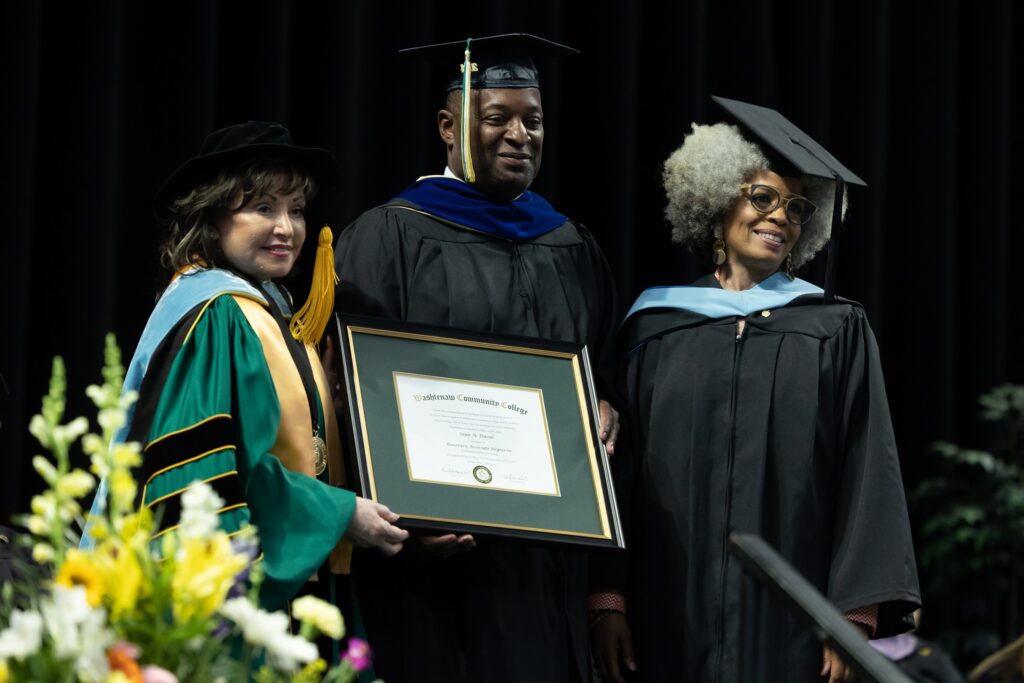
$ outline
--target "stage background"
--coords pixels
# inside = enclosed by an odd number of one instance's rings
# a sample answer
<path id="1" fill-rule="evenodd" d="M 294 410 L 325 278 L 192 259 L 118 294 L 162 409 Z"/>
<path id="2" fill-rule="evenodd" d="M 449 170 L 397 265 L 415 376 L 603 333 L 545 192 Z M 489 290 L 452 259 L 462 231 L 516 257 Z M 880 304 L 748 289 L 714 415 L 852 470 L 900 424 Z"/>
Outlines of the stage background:
<path id="1" fill-rule="evenodd" d="M 299 144 L 326 146 L 341 160 L 343 188 L 335 229 L 400 191 L 418 175 L 442 171 L 444 159 L 433 118 L 443 95 L 428 85 L 428 69 L 398 60 L 401 47 L 496 33 L 528 31 L 577 47 L 583 53 L 541 75 L 547 128 L 543 167 L 534 189 L 590 228 L 609 257 L 624 308 L 647 285 L 686 283 L 710 269 L 710 253 L 691 257 L 669 244 L 658 167 L 695 122 L 716 121 L 711 94 L 777 107 L 870 184 L 853 190 L 838 279 L 838 293 L 864 303 L 879 341 L 905 477 L 911 485 L 935 467 L 927 444 L 940 437 L 966 443 L 978 438 L 976 396 L 997 383 L 1024 380 L 1019 340 L 1024 324 L 1013 290 L 1024 240 L 1017 226 L 1021 180 L 1020 87 L 1024 10 L 1010 0 L 905 2 L 798 0 L 631 2 L 232 2 L 208 0 L 165 2 L 29 2 L 6 5 L 0 52 L 4 247 L 0 407 L 0 519 L 26 507 L 37 480 L 28 462 L 37 447 L 25 428 L 44 394 L 52 355 L 63 354 L 70 372 L 70 415 L 87 412 L 83 387 L 99 379 L 103 334 L 113 330 L 129 358 L 157 292 L 157 233 L 149 202 L 160 182 L 216 127 L 250 119 L 283 121 Z M 803 276 L 820 284 L 825 260 L 819 257 Z"/>

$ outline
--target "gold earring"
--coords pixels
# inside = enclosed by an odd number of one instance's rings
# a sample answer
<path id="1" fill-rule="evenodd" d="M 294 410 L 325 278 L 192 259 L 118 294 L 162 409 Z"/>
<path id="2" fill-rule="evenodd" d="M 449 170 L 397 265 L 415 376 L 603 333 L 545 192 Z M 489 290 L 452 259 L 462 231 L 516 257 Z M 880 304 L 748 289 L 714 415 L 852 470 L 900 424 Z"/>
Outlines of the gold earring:
<path id="1" fill-rule="evenodd" d="M 722 265 L 726 260 L 726 253 L 724 248 L 725 246 L 724 241 L 720 238 L 714 240 L 713 247 L 713 263 L 717 266 Z"/>

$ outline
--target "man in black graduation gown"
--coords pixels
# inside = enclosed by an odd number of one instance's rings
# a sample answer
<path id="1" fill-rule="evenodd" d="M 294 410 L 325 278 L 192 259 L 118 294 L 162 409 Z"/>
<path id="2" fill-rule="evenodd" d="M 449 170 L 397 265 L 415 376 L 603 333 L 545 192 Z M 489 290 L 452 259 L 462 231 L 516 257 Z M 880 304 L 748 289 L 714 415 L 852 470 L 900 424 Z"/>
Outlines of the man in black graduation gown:
<path id="1" fill-rule="evenodd" d="M 423 176 L 391 202 L 366 212 L 341 234 L 336 249 L 340 311 L 465 329 L 575 342 L 588 345 L 600 386 L 617 320 L 613 282 L 603 254 L 588 231 L 559 213 L 545 200 L 528 189 L 540 166 L 544 135 L 543 109 L 532 55 L 575 51 L 531 36 L 515 35 L 472 40 L 472 80 L 465 84 L 458 71 L 466 42 L 420 48 L 424 55 L 443 59 L 452 76 L 446 108 L 438 113 L 438 130 L 448 152 L 444 176 Z M 388 681 L 589 681 L 586 621 L 586 557 L 581 551 L 523 546 L 450 535 L 423 539 L 397 559 L 360 551 L 353 561 L 354 580 L 378 674 Z M 618 422 L 613 410 L 602 400 L 602 436 L 611 451 Z"/>

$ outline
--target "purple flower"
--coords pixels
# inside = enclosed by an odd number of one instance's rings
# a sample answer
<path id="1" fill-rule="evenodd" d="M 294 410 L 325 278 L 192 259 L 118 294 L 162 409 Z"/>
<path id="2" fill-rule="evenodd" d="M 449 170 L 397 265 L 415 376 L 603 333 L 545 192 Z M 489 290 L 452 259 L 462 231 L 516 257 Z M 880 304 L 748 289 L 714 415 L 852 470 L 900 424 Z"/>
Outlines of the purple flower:
<path id="1" fill-rule="evenodd" d="M 347 661 L 355 671 L 359 672 L 367 669 L 370 665 L 372 655 L 369 645 L 365 640 L 354 637 L 349 638 L 348 650 L 342 657 L 342 662 Z"/>
<path id="2" fill-rule="evenodd" d="M 228 598 L 232 598 L 241 597 L 245 595 L 248 589 L 248 581 L 252 566 L 253 561 L 258 555 L 260 547 L 249 538 L 235 538 L 231 539 L 232 549 L 235 554 L 244 555 L 248 557 L 249 562 L 243 570 L 236 575 L 234 582 L 229 591 Z"/>

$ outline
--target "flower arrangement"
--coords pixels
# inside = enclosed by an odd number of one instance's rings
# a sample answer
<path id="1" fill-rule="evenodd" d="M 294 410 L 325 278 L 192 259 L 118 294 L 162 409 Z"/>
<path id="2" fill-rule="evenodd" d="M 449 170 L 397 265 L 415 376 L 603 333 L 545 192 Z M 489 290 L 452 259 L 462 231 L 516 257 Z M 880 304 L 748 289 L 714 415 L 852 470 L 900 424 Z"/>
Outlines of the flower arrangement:
<path id="1" fill-rule="evenodd" d="M 332 667 L 322 660 L 312 639 L 321 634 L 339 640 L 346 632 L 337 607 L 309 595 L 293 602 L 292 613 L 302 626 L 298 635 L 290 632 L 290 618 L 282 612 L 267 612 L 258 607 L 257 596 L 261 578 L 256 531 L 249 530 L 231 537 L 219 529 L 216 512 L 224 503 L 207 483 L 196 482 L 183 494 L 180 526 L 153 539 L 157 524 L 148 510 L 136 510 L 136 482 L 131 470 L 142 462 L 138 443 L 119 443 L 114 439 L 137 395 L 122 391 L 123 371 L 120 354 L 112 335 L 107 335 L 103 384 L 90 386 L 86 392 L 98 409 L 99 433 L 89 432 L 89 421 L 82 416 L 64 423 L 66 378 L 63 360 L 55 357 L 48 393 L 28 429 L 52 456 L 35 455 L 31 463 L 48 487 L 31 501 L 31 513 L 20 518 L 35 566 L 25 568 L 26 579 L 5 586 L 0 598 L 0 681 L 78 681 L 84 683 L 167 683 L 191 681 L 350 682 L 369 664 L 367 643 L 352 637 L 348 652 Z M 84 515 L 81 500 L 96 488 L 97 477 L 106 479 L 110 491 L 103 513 Z M 90 472 L 70 466 L 70 449 L 78 440 L 91 461 Z M 80 532 L 87 518 L 93 548 L 79 548 Z"/>

